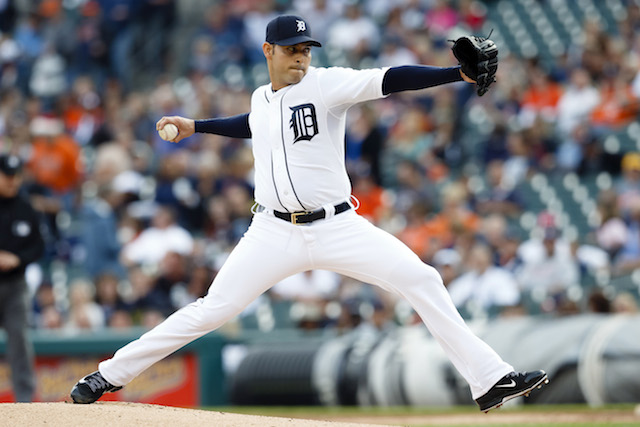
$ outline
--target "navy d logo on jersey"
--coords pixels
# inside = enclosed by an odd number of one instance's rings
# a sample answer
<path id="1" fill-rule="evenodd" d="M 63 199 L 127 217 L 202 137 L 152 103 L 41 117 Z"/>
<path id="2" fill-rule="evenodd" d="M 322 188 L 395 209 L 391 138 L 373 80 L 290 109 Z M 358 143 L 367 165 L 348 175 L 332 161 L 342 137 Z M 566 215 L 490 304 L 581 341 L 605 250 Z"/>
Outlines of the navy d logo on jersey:
<path id="1" fill-rule="evenodd" d="M 318 134 L 318 127 L 315 106 L 312 104 L 304 104 L 294 107 L 288 107 L 293 111 L 289 126 L 294 130 L 294 139 L 293 143 L 303 140 L 311 140 L 314 136 Z"/>

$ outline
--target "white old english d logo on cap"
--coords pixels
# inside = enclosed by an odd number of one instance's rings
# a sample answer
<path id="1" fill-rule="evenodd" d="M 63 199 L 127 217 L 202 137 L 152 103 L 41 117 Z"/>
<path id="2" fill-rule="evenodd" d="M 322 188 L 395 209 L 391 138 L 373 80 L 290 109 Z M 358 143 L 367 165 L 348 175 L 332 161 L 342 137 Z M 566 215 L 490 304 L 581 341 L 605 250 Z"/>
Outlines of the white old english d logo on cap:
<path id="1" fill-rule="evenodd" d="M 300 20 L 296 20 L 297 26 L 297 32 L 302 32 L 306 31 L 306 25 L 304 21 Z"/>

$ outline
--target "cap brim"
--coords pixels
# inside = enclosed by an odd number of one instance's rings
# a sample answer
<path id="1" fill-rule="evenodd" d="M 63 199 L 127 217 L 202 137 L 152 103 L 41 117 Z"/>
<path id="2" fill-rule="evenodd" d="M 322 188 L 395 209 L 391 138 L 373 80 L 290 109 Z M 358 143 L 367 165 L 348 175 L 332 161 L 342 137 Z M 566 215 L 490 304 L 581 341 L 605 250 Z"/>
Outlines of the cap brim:
<path id="1" fill-rule="evenodd" d="M 6 170 L 1 168 L 0 168 L 0 172 L 7 176 L 14 176 L 20 173 L 22 168 Z"/>
<path id="2" fill-rule="evenodd" d="M 307 36 L 299 36 L 274 42 L 271 44 L 276 44 L 282 46 L 290 46 L 295 45 L 301 43 L 308 43 L 313 46 L 318 47 L 322 47 L 321 43 Z"/>

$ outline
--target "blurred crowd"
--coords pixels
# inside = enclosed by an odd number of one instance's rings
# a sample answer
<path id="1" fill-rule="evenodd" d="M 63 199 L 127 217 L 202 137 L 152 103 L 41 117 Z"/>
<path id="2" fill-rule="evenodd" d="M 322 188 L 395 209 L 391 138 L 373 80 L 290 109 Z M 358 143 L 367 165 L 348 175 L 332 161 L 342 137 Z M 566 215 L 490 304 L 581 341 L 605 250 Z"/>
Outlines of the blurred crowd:
<path id="1" fill-rule="evenodd" d="M 253 160 L 249 141 L 199 133 L 177 145 L 159 139 L 154 124 L 163 115 L 209 118 L 248 112 L 252 89 L 269 81 L 261 50 L 266 23 L 278 14 L 290 11 L 305 17 L 324 47 L 313 51 L 313 64 L 361 68 L 418 64 L 454 66 L 448 40 L 462 34 L 486 34 L 488 11 L 496 4 L 477 0 L 188 0 L 0 0 L 0 151 L 17 154 L 27 163 L 24 190 L 41 215 L 47 255 L 27 271 L 33 297 L 33 328 L 71 331 L 153 326 L 178 308 L 206 294 L 210 282 L 251 221 Z M 360 213 L 405 242 L 425 261 L 439 269 L 455 303 L 466 318 L 547 313 L 562 315 L 583 312 L 638 312 L 638 290 L 612 288 L 607 279 L 632 274 L 640 265 L 640 153 L 605 151 L 607 137 L 638 123 L 640 88 L 640 2 L 627 0 L 616 31 L 606 31 L 594 21 L 582 22 L 582 36 L 552 62 L 501 54 L 497 82 L 483 98 L 476 97 L 473 86 L 462 82 L 416 92 L 399 94 L 351 109 L 347 131 L 347 163 Z M 349 329 L 365 324 L 380 328 L 416 322 L 415 313 L 406 303 L 369 285 L 330 272 L 314 271 L 291 277 L 262 296 L 239 317 L 239 324 L 267 329 L 284 325 L 310 329 L 333 327 Z M 538 174 L 588 179 L 606 171 L 613 183 L 595 196 L 597 220 L 587 233 L 568 236 L 558 215 L 532 205 L 520 188 Z M 520 227 L 524 213 L 535 215 L 531 232 Z"/>

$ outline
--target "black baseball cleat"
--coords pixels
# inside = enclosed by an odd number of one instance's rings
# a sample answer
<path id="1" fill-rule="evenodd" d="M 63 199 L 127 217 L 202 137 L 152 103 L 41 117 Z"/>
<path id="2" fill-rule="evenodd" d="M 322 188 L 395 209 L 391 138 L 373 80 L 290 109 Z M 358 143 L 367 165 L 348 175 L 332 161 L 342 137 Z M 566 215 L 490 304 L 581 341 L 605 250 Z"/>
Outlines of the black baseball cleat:
<path id="1" fill-rule="evenodd" d="M 95 371 L 81 379 L 72 389 L 70 395 L 74 403 L 85 404 L 89 404 L 94 402 L 100 398 L 105 392 L 114 392 L 123 388 L 120 386 L 115 386 L 111 384 L 101 375 L 99 371 Z"/>
<path id="2" fill-rule="evenodd" d="M 487 393 L 476 400 L 476 403 L 480 406 L 480 410 L 486 413 L 491 410 L 499 407 L 509 400 L 523 395 L 528 396 L 533 389 L 540 388 L 549 382 L 547 375 L 542 369 L 537 371 L 520 373 L 512 372 L 506 375 L 491 388 Z"/>

